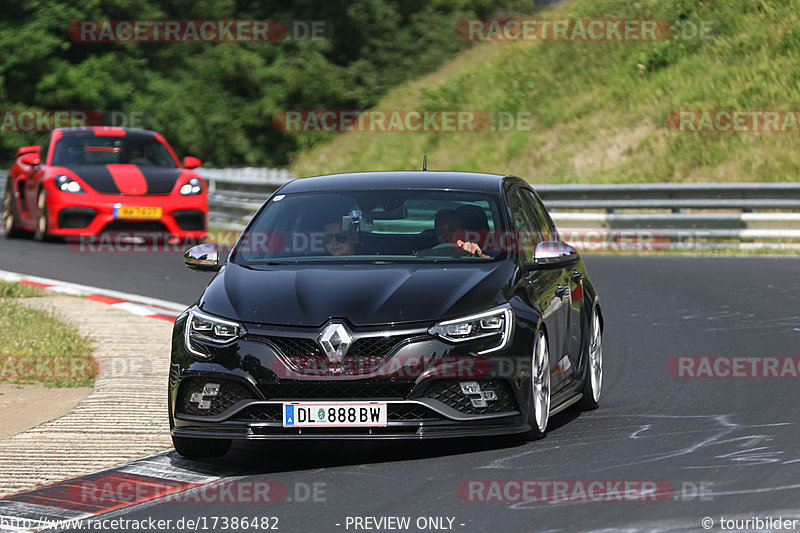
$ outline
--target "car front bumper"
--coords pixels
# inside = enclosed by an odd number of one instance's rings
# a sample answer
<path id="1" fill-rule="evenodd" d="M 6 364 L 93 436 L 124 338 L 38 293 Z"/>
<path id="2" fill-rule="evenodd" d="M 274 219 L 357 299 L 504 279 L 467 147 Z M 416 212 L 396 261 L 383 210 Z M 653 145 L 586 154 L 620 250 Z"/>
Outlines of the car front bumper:
<path id="1" fill-rule="evenodd" d="M 187 352 L 184 339 L 186 317 L 184 313 L 175 324 L 170 377 L 170 422 L 173 436 L 184 437 L 259 440 L 304 439 L 418 439 L 481 436 L 522 433 L 530 430 L 525 412 L 529 391 L 529 356 L 525 338 L 520 334 L 502 350 L 488 356 L 477 356 L 462 346 L 455 346 L 428 335 L 422 327 L 419 336 L 407 339 L 385 353 L 377 367 L 356 375 L 301 375 L 279 348 L 248 328 L 248 336 L 216 351 L 209 360 L 200 360 Z M 388 414 L 386 427 L 283 427 L 283 404 L 312 401 L 386 402 Z M 211 383 L 220 385 L 219 395 L 209 399 L 212 407 L 202 412 L 189 398 Z M 492 392 L 484 407 L 476 407 L 471 403 L 479 395 L 463 393 L 461 382 L 477 382 L 482 391 Z"/>
<path id="2" fill-rule="evenodd" d="M 192 196 L 181 196 L 176 194 L 152 196 L 131 196 L 107 194 L 101 194 L 91 191 L 75 194 L 52 190 L 47 195 L 49 234 L 68 237 L 95 236 L 107 232 L 130 238 L 143 237 L 149 234 L 163 233 L 183 239 L 201 239 L 206 237 L 208 207 L 205 193 Z M 163 211 L 158 219 L 126 219 L 117 217 L 115 207 L 158 207 Z"/>

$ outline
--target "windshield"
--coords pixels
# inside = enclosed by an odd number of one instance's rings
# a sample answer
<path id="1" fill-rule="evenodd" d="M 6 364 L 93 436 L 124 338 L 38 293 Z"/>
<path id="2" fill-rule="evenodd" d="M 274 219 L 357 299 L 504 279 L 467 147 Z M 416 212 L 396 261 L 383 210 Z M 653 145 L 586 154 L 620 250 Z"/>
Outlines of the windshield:
<path id="1" fill-rule="evenodd" d="M 245 232 L 231 255 L 231 262 L 243 265 L 259 265 L 294 262 L 357 261 L 403 261 L 426 262 L 453 261 L 492 261 L 501 257 L 501 250 L 486 238 L 502 227 L 497 196 L 482 193 L 420 190 L 369 190 L 364 191 L 322 192 L 278 195 L 257 215 L 249 229 Z M 480 247 L 467 245 L 481 243 Z"/>
<path id="2" fill-rule="evenodd" d="M 176 168 L 176 163 L 164 145 L 150 135 L 98 136 L 90 134 L 74 134 L 66 136 L 57 143 L 53 159 L 53 165 L 90 164 L 104 165 L 109 164 L 134 164 L 142 166 L 154 166 Z"/>

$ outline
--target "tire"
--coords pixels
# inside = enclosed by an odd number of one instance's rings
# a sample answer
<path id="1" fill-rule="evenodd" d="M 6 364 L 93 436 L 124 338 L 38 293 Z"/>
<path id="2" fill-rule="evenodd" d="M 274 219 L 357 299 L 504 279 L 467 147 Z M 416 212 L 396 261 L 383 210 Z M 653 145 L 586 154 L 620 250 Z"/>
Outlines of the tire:
<path id="1" fill-rule="evenodd" d="M 17 222 L 19 218 L 13 192 L 13 187 L 10 177 L 6 183 L 4 199 L 3 217 L 4 233 L 6 238 L 17 238 L 31 235 L 30 233 L 18 227 Z"/>
<path id="2" fill-rule="evenodd" d="M 545 436 L 549 416 L 551 401 L 549 348 L 547 338 L 543 330 L 539 330 L 536 334 L 532 355 L 531 386 L 528 404 L 528 422 L 531 429 L 526 435 L 527 440 L 538 440 Z"/>
<path id="3" fill-rule="evenodd" d="M 599 315 L 595 308 L 590 316 L 586 346 L 587 361 L 586 362 L 586 370 L 584 374 L 582 391 L 584 396 L 577 405 L 579 409 L 586 411 L 595 409 L 598 407 L 602 389 L 603 367 L 602 338 L 602 329 Z"/>
<path id="4" fill-rule="evenodd" d="M 216 458 L 224 456 L 230 448 L 232 441 L 231 439 L 190 438 L 173 436 L 172 438 L 173 444 L 177 452 L 182 456 L 189 459 L 204 458 Z"/>
<path id="5" fill-rule="evenodd" d="M 49 219 L 47 209 L 47 198 L 45 190 L 41 189 L 38 194 L 37 199 L 37 217 L 36 228 L 34 235 L 35 240 L 45 242 L 53 240 L 49 232 Z"/>

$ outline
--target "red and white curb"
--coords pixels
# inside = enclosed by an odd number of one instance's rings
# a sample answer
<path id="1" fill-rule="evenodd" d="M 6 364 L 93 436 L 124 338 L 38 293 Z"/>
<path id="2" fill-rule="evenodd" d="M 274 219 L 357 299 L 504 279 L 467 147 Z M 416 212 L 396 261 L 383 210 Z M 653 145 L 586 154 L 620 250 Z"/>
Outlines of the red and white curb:
<path id="1" fill-rule="evenodd" d="M 172 450 L 133 461 L 105 470 L 0 498 L 0 533 L 36 532 L 49 529 L 76 528 L 83 529 L 76 522 L 148 502 L 154 502 L 222 480 L 232 474 L 231 467 L 184 460 Z"/>
<path id="2" fill-rule="evenodd" d="M 177 317 L 187 306 L 183 304 L 116 291 L 83 285 L 0 270 L 0 280 L 34 286 L 57 293 L 81 296 L 93 301 L 101 302 L 137 315 L 161 319 L 174 322 Z"/>

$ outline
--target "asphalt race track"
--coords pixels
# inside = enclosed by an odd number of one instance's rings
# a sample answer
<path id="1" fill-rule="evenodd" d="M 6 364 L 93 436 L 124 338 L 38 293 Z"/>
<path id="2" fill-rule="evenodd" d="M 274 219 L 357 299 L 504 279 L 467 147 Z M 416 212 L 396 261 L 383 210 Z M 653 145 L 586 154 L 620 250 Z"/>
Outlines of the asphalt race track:
<path id="1" fill-rule="evenodd" d="M 528 444 L 502 439 L 359 443 L 354 442 L 237 444 L 222 462 L 239 481 L 276 481 L 286 486 L 286 498 L 275 504 L 155 502 L 114 512 L 127 520 L 275 516 L 280 532 L 373 530 L 357 528 L 346 517 L 411 517 L 409 531 L 436 530 L 417 527 L 417 518 L 451 517 L 453 531 L 702 531 L 701 519 L 711 517 L 714 531 L 720 531 L 720 518 L 800 518 L 800 411 L 797 378 L 686 379 L 669 376 L 666 361 L 673 356 L 800 356 L 800 257 L 657 257 L 591 256 L 586 259 L 591 278 L 600 291 L 605 317 L 605 384 L 600 409 L 589 413 L 566 413 L 553 418 L 546 439 Z M 190 304 L 211 277 L 184 269 L 180 254 L 78 253 L 65 245 L 6 239 L 0 241 L 0 269 L 120 290 Z M 458 489 L 470 480 L 640 480 L 658 482 L 657 501 L 640 502 L 564 501 L 530 502 L 469 501 L 469 492 Z"/>

